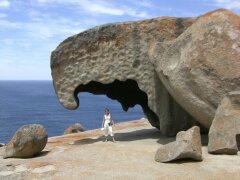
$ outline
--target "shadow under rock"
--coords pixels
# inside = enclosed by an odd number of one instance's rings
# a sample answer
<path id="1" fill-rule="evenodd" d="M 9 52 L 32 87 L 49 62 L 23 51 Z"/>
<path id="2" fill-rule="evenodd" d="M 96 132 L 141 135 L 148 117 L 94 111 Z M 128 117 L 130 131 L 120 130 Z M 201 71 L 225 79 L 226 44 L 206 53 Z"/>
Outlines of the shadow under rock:
<path id="1" fill-rule="evenodd" d="M 5 159 L 8 159 L 14 158 L 17 159 L 31 159 L 41 157 L 48 155 L 51 151 L 43 151 L 39 153 L 38 153 L 35 155 L 31 157 L 24 157 L 26 158 L 22 157 L 9 157 Z M 4 152 L 0 153 L 0 157 L 3 158 L 3 153 Z"/>
<path id="2" fill-rule="evenodd" d="M 167 137 L 161 134 L 161 133 L 158 129 L 152 128 L 154 129 L 147 129 L 137 130 L 132 132 L 120 133 L 115 133 L 115 137 L 117 141 L 133 141 L 147 139 L 153 139 L 157 140 L 157 143 L 162 144 L 166 144 L 175 140 L 175 138 L 171 137 Z"/>
<path id="3" fill-rule="evenodd" d="M 198 163 L 202 161 L 200 160 L 196 160 L 189 158 L 185 158 L 187 159 L 179 159 L 168 162 L 163 162 L 166 164 L 179 164 L 194 163 Z"/>
<path id="4" fill-rule="evenodd" d="M 32 158 L 34 158 L 42 157 L 47 155 L 52 151 L 41 151 L 41 152 L 37 154 Z"/>
<path id="5" fill-rule="evenodd" d="M 152 129 L 146 129 L 138 130 L 130 132 L 116 132 L 114 135 L 116 141 L 118 142 L 125 141 L 127 142 L 146 139 L 156 139 L 158 144 L 166 144 L 170 142 L 175 141 L 175 138 L 171 137 L 167 137 L 161 134 L 159 130 L 154 128 Z M 75 145 L 90 144 L 95 143 L 101 141 L 105 141 L 105 140 L 104 136 L 101 136 L 97 138 L 88 138 L 75 141 L 74 144 Z M 111 138 L 111 137 L 108 137 L 109 141 L 113 140 Z"/>
<path id="6" fill-rule="evenodd" d="M 91 144 L 101 141 L 105 141 L 105 140 L 104 136 L 101 136 L 95 139 L 94 137 L 94 139 L 92 138 L 87 138 L 75 141 L 73 145 L 78 145 Z"/>

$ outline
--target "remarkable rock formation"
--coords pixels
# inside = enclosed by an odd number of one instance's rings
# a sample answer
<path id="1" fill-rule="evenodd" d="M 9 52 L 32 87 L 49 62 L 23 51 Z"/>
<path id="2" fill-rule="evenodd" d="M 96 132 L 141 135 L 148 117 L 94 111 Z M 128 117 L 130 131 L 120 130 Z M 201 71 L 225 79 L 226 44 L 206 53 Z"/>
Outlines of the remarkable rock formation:
<path id="1" fill-rule="evenodd" d="M 240 90 L 240 17 L 227 10 L 217 10 L 196 18 L 185 18 L 163 17 L 134 22 L 114 23 L 93 28 L 66 39 L 52 52 L 51 59 L 51 67 L 54 87 L 57 95 L 63 106 L 69 109 L 76 109 L 79 105 L 79 100 L 77 96 L 78 92 L 89 92 L 95 94 L 106 94 L 109 98 L 118 100 L 121 104 L 124 110 L 137 104 L 141 105 L 145 114 L 152 125 L 159 128 L 163 134 L 173 136 L 179 131 L 187 129 L 195 124 L 210 128 L 214 115 L 219 103 L 226 93 L 233 91 Z"/>
<path id="2" fill-rule="evenodd" d="M 180 159 L 187 159 L 202 160 L 202 149 L 200 132 L 200 128 L 196 126 L 195 126 L 185 132 L 186 131 L 183 131 L 179 132 L 176 137 L 176 141 L 162 146 L 158 149 L 155 155 L 155 161 L 160 162 L 167 162 Z"/>
<path id="3" fill-rule="evenodd" d="M 76 123 L 71 125 L 64 131 L 64 135 L 65 134 L 77 133 L 85 131 L 81 124 L 80 123 Z"/>
<path id="4" fill-rule="evenodd" d="M 237 153 L 240 148 L 240 91 L 236 91 L 238 92 L 230 92 L 221 102 L 216 112 L 216 114 L 209 132 L 209 139 L 208 150 L 210 153 L 217 154 L 237 154 Z"/>
<path id="5" fill-rule="evenodd" d="M 17 130 L 10 142 L 6 145 L 4 151 L 3 158 L 30 158 L 39 153 L 43 150 L 46 145 L 48 137 L 47 133 L 43 126 L 38 124 L 30 124 L 32 125 L 27 125 L 23 126 Z"/>

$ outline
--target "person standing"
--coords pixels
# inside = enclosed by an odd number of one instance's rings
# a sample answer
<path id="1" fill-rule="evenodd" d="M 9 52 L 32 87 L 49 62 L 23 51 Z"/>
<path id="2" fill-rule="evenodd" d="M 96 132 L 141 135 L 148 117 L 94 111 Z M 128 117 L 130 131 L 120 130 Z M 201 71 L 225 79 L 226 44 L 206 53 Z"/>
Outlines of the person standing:
<path id="1" fill-rule="evenodd" d="M 113 142 L 115 142 L 115 140 L 112 127 L 114 124 L 114 123 L 111 116 L 110 112 L 108 108 L 105 108 L 105 113 L 103 117 L 102 126 L 103 129 L 105 134 L 105 139 L 106 137 L 105 142 L 109 141 L 108 140 L 108 139 L 109 134 L 112 138 Z"/>

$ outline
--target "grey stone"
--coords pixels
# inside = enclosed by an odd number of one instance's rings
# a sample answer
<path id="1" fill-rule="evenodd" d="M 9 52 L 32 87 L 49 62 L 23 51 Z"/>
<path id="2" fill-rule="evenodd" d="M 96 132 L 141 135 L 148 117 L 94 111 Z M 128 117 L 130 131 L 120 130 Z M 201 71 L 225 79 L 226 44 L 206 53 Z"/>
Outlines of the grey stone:
<path id="1" fill-rule="evenodd" d="M 68 134 L 75 133 L 84 132 L 85 131 L 83 127 L 80 123 L 76 123 L 71 125 L 64 131 L 64 134 Z"/>
<path id="2" fill-rule="evenodd" d="M 202 151 L 200 131 L 199 127 L 195 126 L 185 132 L 186 131 L 182 131 L 177 134 L 176 141 L 174 142 L 169 143 L 160 147 L 157 151 L 155 155 L 155 161 L 160 162 L 167 162 L 182 159 L 193 159 L 199 161 L 203 160 L 202 159 Z"/>
<path id="3" fill-rule="evenodd" d="M 206 128 L 210 128 L 213 119 L 218 105 L 222 99 L 227 93 L 240 88 L 240 49 L 239 45 L 240 39 L 240 20 L 239 16 L 227 10 L 220 10 L 210 12 L 197 18 L 187 18 L 161 17 L 142 21 L 118 23 L 113 23 L 93 28 L 66 39 L 52 52 L 51 59 L 51 68 L 54 87 L 58 98 L 64 107 L 71 109 L 76 109 L 79 105 L 79 100 L 77 96 L 78 92 L 89 92 L 95 94 L 106 94 L 109 98 L 117 100 L 120 102 L 124 110 L 128 110 L 128 108 L 140 104 L 150 123 L 161 130 L 164 135 L 174 136 L 179 131 L 188 129 L 194 125 L 202 125 Z"/>
<path id="4" fill-rule="evenodd" d="M 240 146 L 240 91 L 234 91 L 236 92 L 231 92 L 227 94 L 225 98 L 223 99 L 218 107 L 211 127 L 209 133 L 209 138 L 208 149 L 209 153 L 216 154 L 231 154 L 229 155 L 237 154 L 238 151 Z"/>
<path id="5" fill-rule="evenodd" d="M 46 145 L 48 137 L 47 133 L 45 129 L 42 125 L 36 124 L 32 124 L 28 125 L 25 125 L 18 129 L 8 144 L 4 147 L 4 151 L 3 158 L 30 158 L 34 156 L 42 151 Z"/>

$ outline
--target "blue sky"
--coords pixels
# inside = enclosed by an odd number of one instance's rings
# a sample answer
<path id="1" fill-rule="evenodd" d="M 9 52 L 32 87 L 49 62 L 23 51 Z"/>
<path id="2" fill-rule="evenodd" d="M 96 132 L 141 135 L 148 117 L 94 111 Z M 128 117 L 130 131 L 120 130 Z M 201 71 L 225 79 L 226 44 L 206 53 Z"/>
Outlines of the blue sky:
<path id="1" fill-rule="evenodd" d="M 231 10 L 240 15 L 240 0 L 127 0 L 39 0 L 0 0 L 0 80 L 51 80 L 50 61 L 50 54 L 62 40 L 70 36 L 95 26 L 110 22 L 129 21 L 138 20 L 162 16 L 176 16 L 180 17 L 197 16 L 218 8 L 226 8 Z"/>

